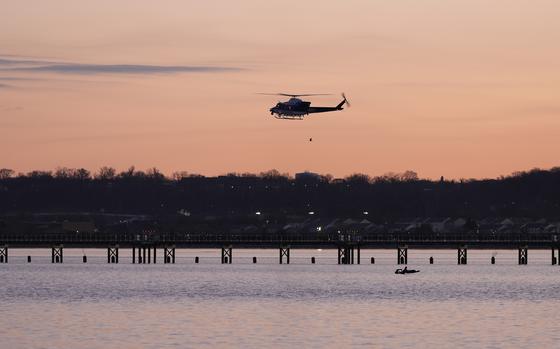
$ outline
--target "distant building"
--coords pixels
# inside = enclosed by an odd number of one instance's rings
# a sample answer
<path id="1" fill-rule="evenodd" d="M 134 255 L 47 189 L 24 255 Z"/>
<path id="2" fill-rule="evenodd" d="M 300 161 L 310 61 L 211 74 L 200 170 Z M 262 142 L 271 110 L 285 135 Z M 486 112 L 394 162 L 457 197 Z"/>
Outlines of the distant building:
<path id="1" fill-rule="evenodd" d="M 295 176 L 296 181 L 307 180 L 320 180 L 322 176 L 316 173 L 305 171 L 306 172 L 296 173 Z"/>

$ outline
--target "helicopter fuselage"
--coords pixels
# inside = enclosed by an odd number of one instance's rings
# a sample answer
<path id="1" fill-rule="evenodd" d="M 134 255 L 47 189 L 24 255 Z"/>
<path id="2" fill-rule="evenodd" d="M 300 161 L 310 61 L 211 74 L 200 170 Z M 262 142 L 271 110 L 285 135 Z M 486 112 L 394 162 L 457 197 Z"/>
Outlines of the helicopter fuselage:
<path id="1" fill-rule="evenodd" d="M 346 103 L 346 98 L 335 107 L 312 107 L 310 102 L 302 100 L 298 98 L 292 97 L 286 102 L 278 102 L 274 107 L 270 108 L 271 115 L 272 115 L 276 118 L 280 119 L 301 120 L 307 115 L 311 113 L 329 112 L 332 111 L 343 110 L 342 106 Z"/>
<path id="2" fill-rule="evenodd" d="M 301 119 L 310 112 L 308 112 L 311 102 L 305 101 L 298 98 L 292 98 L 286 102 L 278 102 L 274 107 L 270 108 L 271 115 L 273 115 L 278 118 L 295 119 Z"/>

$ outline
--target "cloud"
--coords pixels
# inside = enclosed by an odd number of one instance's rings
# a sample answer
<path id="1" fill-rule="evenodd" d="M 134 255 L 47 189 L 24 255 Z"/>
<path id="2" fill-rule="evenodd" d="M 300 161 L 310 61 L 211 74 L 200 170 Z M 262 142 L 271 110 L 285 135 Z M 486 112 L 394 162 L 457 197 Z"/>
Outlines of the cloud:
<path id="1" fill-rule="evenodd" d="M 19 106 L 6 106 L 0 105 L 0 111 L 16 111 L 23 110 L 23 107 Z"/>
<path id="2" fill-rule="evenodd" d="M 20 60 L 16 60 L 10 59 L 0 58 L 0 65 L 5 65 L 24 64 L 28 64 L 34 61 Z"/>
<path id="3" fill-rule="evenodd" d="M 206 73 L 219 72 L 238 71 L 243 69 L 234 67 L 217 66 L 163 65 L 125 64 L 92 64 L 44 61 L 31 59 L 18 59 L 12 58 L 8 59 L 0 57 L 0 66 L 6 66 L 0 69 L 0 71 L 25 72 L 36 72 L 66 74 L 86 75 L 101 74 L 166 74 L 189 73 Z"/>
<path id="4" fill-rule="evenodd" d="M 29 78 L 16 77 L 6 76 L 4 77 L 0 76 L 0 81 L 32 81 L 39 80 L 41 79 Z"/>
<path id="5" fill-rule="evenodd" d="M 33 81 L 38 79 L 28 78 L 8 77 L 4 77 L 0 76 L 0 89 L 9 89 L 18 88 L 14 85 L 10 84 L 6 84 L 5 82 L 10 82 L 29 81 Z"/>
<path id="6" fill-rule="evenodd" d="M 24 71 L 47 72 L 52 73 L 75 74 L 163 74 L 186 73 L 209 72 L 216 72 L 233 71 L 240 70 L 237 68 L 206 66 L 170 66 L 148 65 L 106 65 L 84 64 L 54 64 L 35 67 L 13 68 L 10 70 Z"/>
<path id="7" fill-rule="evenodd" d="M 52 64 L 56 62 L 38 60 L 30 59 L 16 59 L 12 58 L 8 59 L 0 57 L 0 65 L 35 65 L 48 64 Z"/>

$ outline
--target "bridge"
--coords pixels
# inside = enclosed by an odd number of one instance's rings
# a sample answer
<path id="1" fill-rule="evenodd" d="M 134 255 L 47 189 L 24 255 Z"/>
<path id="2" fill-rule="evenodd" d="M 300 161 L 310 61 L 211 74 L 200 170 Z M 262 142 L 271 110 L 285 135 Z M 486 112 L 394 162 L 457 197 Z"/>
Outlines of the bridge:
<path id="1" fill-rule="evenodd" d="M 63 234 L 55 235 L 21 234 L 0 234 L 0 263 L 8 263 L 9 250 L 21 248 L 30 249 L 51 248 L 52 263 L 63 263 L 64 249 L 71 248 L 83 249 L 88 248 L 100 248 L 107 249 L 107 263 L 119 263 L 119 249 L 132 249 L 132 263 L 156 263 L 158 250 L 163 251 L 163 263 L 175 263 L 175 248 L 189 249 L 208 248 L 221 249 L 221 260 L 225 265 L 233 262 L 233 249 L 279 249 L 279 263 L 290 263 L 290 249 L 336 249 L 338 253 L 338 264 L 361 264 L 361 249 L 395 249 L 397 264 L 408 264 L 408 249 L 452 249 L 457 251 L 457 264 L 468 264 L 468 249 L 518 250 L 518 261 L 519 265 L 528 264 L 528 250 L 551 250 L 551 265 L 556 265 L 560 257 L 560 243 L 554 239 L 546 240 L 535 240 L 523 238 L 515 239 L 401 239 L 367 239 L 355 234 L 341 234 L 336 236 L 310 239 L 294 238 L 282 238 L 258 239 L 223 234 L 201 235 L 180 235 L 171 233 L 154 236 L 137 234 Z M 370 263 L 376 263 L 372 256 Z M 490 263 L 495 264 L 494 256 Z M 88 258 L 84 256 L 84 264 Z M 316 261 L 312 257 L 311 264 Z M 435 262 L 430 257 L 430 263 Z M 27 262 L 31 262 L 30 255 Z M 256 256 L 252 261 L 256 263 Z M 199 261 L 197 256 L 195 263 Z"/>

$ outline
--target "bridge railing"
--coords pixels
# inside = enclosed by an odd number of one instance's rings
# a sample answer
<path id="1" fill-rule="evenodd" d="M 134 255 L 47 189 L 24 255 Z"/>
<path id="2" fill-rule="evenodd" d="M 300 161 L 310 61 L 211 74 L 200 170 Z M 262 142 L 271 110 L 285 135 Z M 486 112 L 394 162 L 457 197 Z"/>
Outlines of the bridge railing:
<path id="1" fill-rule="evenodd" d="M 306 234 L 258 234 L 248 235 L 225 233 L 183 233 L 165 232 L 156 234 L 114 233 L 97 232 L 93 233 L 78 232 L 74 233 L 59 233 L 51 234 L 30 232 L 24 234 L 4 232 L 0 234 L 0 244 L 13 243 L 25 244 L 50 243 L 50 242 L 80 244 L 105 244 L 118 243 L 125 244 L 146 243 L 163 244 L 167 243 L 182 244 L 216 244 L 220 243 L 269 244 L 331 244 L 349 242 L 362 244 L 419 243 L 515 243 L 556 243 L 552 237 L 533 236 L 525 234 L 521 234 L 502 236 L 473 236 L 469 234 L 453 236 L 408 236 L 400 234 L 388 234 L 369 236 L 355 235 L 343 238 L 339 235 L 327 234 L 311 236 Z"/>

